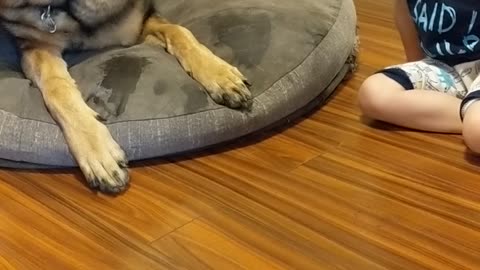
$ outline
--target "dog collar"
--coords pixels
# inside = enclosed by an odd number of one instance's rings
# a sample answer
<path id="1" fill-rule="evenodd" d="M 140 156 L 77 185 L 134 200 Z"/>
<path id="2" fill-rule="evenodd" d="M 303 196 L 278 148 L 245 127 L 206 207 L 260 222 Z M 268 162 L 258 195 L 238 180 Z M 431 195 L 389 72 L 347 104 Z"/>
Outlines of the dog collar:
<path id="1" fill-rule="evenodd" d="M 56 23 L 51 14 L 51 6 L 49 5 L 48 7 L 44 9 L 43 13 L 42 13 L 40 18 L 43 23 L 48 27 L 50 33 L 52 34 L 56 32 L 57 28 L 57 27 Z"/>

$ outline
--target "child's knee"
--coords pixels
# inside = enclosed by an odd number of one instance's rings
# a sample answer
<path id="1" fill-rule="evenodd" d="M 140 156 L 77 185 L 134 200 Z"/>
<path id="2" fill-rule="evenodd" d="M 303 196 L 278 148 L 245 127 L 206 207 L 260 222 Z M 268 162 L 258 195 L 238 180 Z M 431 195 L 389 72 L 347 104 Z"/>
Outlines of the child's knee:
<path id="1" fill-rule="evenodd" d="M 463 132 L 464 141 L 467 147 L 473 152 L 477 154 L 480 154 L 480 127 L 476 126 L 472 126 L 468 127 L 464 127 Z"/>
<path id="2" fill-rule="evenodd" d="M 362 113 L 367 116 L 375 118 L 377 115 L 382 113 L 391 103 L 391 93 L 390 89 L 386 89 L 385 81 L 391 80 L 382 74 L 375 74 L 365 80 L 359 89 L 358 96 L 358 104 Z"/>
<path id="3" fill-rule="evenodd" d="M 463 135 L 464 141 L 468 148 L 473 152 L 480 155 L 480 124 L 479 126 L 480 120 L 480 102 L 476 102 L 469 108 L 464 118 L 463 125 Z"/>
<path id="4" fill-rule="evenodd" d="M 370 117 L 373 112 L 378 110 L 381 106 L 380 101 L 378 97 L 378 94 L 381 90 L 378 84 L 379 82 L 378 78 L 375 74 L 364 81 L 359 89 L 358 96 L 358 100 L 359 106 L 362 112 Z"/>

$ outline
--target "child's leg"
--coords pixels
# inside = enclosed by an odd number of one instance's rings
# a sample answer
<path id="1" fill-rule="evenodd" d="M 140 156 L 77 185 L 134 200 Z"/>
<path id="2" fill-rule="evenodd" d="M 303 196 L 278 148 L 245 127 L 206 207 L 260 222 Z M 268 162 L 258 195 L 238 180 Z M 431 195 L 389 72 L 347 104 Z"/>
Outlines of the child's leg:
<path id="1" fill-rule="evenodd" d="M 463 100 L 461 107 L 461 111 L 463 118 L 463 137 L 466 145 L 475 153 L 480 154 L 480 89 L 480 79 L 479 70 L 476 68 L 471 69 L 467 76 L 464 77 L 464 81 L 469 87 L 470 91 Z M 472 64 L 468 63 L 470 67 L 475 66 L 475 63 Z M 465 69 L 465 67 L 458 67 L 461 69 Z M 468 68 L 468 65 L 465 66 Z"/>
<path id="2" fill-rule="evenodd" d="M 414 63 L 408 63 L 397 68 L 393 76 L 386 76 L 384 72 L 376 74 L 368 78 L 361 86 L 358 97 L 361 110 L 368 117 L 405 127 L 426 131 L 448 133 L 462 133 L 462 126 L 459 111 L 461 101 L 457 96 L 465 95 L 466 89 L 453 68 L 427 60 Z"/>
<path id="3" fill-rule="evenodd" d="M 464 141 L 468 148 L 475 153 L 480 154 L 480 102 L 474 102 L 468 109 L 464 117 L 463 124 L 463 135 Z"/>
<path id="4" fill-rule="evenodd" d="M 359 91 L 359 104 L 362 111 L 368 117 L 408 128 L 434 132 L 453 133 L 462 133 L 462 123 L 459 117 L 460 99 L 441 92 L 421 90 L 410 90 L 406 91 L 401 85 L 383 74 L 379 73 L 370 77 L 364 82 Z"/>

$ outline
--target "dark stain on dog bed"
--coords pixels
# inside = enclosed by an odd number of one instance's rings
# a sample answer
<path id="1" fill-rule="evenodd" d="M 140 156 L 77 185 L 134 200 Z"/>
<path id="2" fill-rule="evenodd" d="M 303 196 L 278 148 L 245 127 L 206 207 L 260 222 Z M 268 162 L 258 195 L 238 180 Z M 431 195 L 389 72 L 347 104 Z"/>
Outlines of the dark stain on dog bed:
<path id="1" fill-rule="evenodd" d="M 103 70 L 104 70 L 105 75 L 100 85 L 100 87 L 110 91 L 109 95 L 97 95 L 97 93 L 87 99 L 87 103 L 91 104 L 93 102 L 98 111 L 102 111 L 107 115 L 101 115 L 106 118 L 117 117 L 124 113 L 130 95 L 134 93 L 136 89 L 138 81 L 144 69 L 148 63 L 147 59 L 139 57 L 122 56 L 120 57 L 115 57 L 105 62 Z M 98 108 L 99 106 L 104 108 Z"/>
<path id="2" fill-rule="evenodd" d="M 246 11 L 230 11 L 224 12 L 214 16 L 209 19 L 209 23 L 212 28 L 212 32 L 216 34 L 220 44 L 230 47 L 233 52 L 233 56 L 232 63 L 237 66 L 243 66 L 249 70 L 259 65 L 270 46 L 272 26 L 270 19 L 266 11 L 261 11 L 253 9 Z"/>

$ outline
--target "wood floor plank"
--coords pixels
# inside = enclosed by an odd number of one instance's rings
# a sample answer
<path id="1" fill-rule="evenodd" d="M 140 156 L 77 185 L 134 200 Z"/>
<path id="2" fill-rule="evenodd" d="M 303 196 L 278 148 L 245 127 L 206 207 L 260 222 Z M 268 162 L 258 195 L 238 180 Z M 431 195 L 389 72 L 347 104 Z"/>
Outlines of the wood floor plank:
<path id="1" fill-rule="evenodd" d="M 266 257 L 262 257 L 267 254 L 257 254 L 252 248 L 245 245 L 237 237 L 233 238 L 223 233 L 203 220 L 199 219 L 188 224 L 165 237 L 153 243 L 153 246 L 172 257 L 175 261 L 177 265 L 184 265 L 185 268 L 194 269 L 227 269 L 231 270 L 240 269 L 248 270 L 281 269 L 285 268 Z"/>
<path id="2" fill-rule="evenodd" d="M 327 144 L 325 143 L 314 146 L 304 143 L 300 133 L 297 138 L 287 137 L 281 134 L 274 133 L 275 138 L 274 141 L 267 136 L 274 134 L 270 132 L 264 134 L 266 138 L 258 143 L 253 145 L 248 145 L 241 147 L 236 147 L 227 152 L 231 154 L 234 154 L 243 159 L 253 163 L 260 164 L 265 168 L 276 170 L 281 170 L 285 172 L 288 172 L 319 155 L 328 149 L 335 147 L 335 144 Z M 222 151 L 215 153 L 220 159 L 225 151 L 226 152 L 224 148 Z"/>
<path id="3" fill-rule="evenodd" d="M 480 201 L 480 172 L 479 167 L 464 161 L 463 165 L 460 161 L 464 156 L 460 151 L 455 155 L 450 155 L 451 160 L 445 160 L 425 154 L 420 151 L 399 145 L 392 145 L 388 142 L 383 142 L 366 138 L 360 144 L 351 144 L 347 143 L 337 150 L 336 155 L 353 161 L 361 158 L 362 162 L 360 166 L 368 168 L 373 168 L 378 172 L 389 171 L 405 178 L 414 179 L 416 183 L 430 187 L 433 187 L 440 192 L 445 192 L 444 198 L 449 195 L 454 195 L 463 200 L 470 200 L 474 202 Z M 376 149 L 375 153 L 367 149 Z M 329 152 L 324 155 L 329 157 Z M 386 155 L 390 158 L 385 159 Z"/>
<path id="4" fill-rule="evenodd" d="M 0 214 L 2 218 L 0 224 L 0 253 L 10 265 L 17 269 L 119 269 L 168 269 L 171 265 L 166 257 L 157 252 L 148 245 L 141 245 L 135 246 L 135 241 L 121 237 L 99 225 L 100 220 L 92 220 L 73 207 L 66 205 L 62 199 L 56 198 L 44 190 L 35 186 L 21 178 L 17 174 L 9 173 L 7 177 L 15 181 L 15 186 L 0 184 Z M 131 268 L 131 260 L 135 261 L 136 268 Z M 39 200 L 32 200 L 32 195 Z M 57 211 L 51 209 L 62 209 Z"/>
<path id="5" fill-rule="evenodd" d="M 436 190 L 427 186 L 420 188 L 414 179 L 410 180 L 397 172 L 386 172 L 378 169 L 366 166 L 360 156 L 355 164 L 345 152 L 339 150 L 338 154 L 330 154 L 317 158 L 294 171 L 298 176 L 307 178 L 312 180 L 311 188 L 323 187 L 319 191 L 319 196 L 329 197 L 336 202 L 330 210 L 324 205 L 322 210 L 330 212 L 337 218 L 343 219 L 347 222 L 355 222 L 355 227 L 366 236 L 371 237 L 371 241 L 379 242 L 404 257 L 423 263 L 429 269 L 441 269 L 446 266 L 450 269 L 471 269 L 476 265 L 480 265 L 480 247 L 478 243 L 480 235 L 477 225 L 480 218 L 478 211 L 479 204 L 463 201 L 460 196 L 457 200 L 447 193 L 440 193 Z M 317 170 L 320 165 L 329 169 Z M 318 199 L 320 203 L 325 199 Z"/>
<path id="6" fill-rule="evenodd" d="M 62 203 L 50 207 L 60 212 L 67 206 L 75 209 L 92 220 L 96 220 L 107 229 L 117 232 L 127 237 L 138 239 L 147 242 L 151 242 L 196 218 L 196 214 L 182 208 L 179 201 L 183 195 L 168 188 L 157 194 L 150 193 L 148 186 L 142 185 L 145 181 L 157 181 L 154 176 L 133 173 L 136 180 L 136 187 L 131 189 L 126 196 L 111 197 L 91 192 L 76 179 L 71 179 L 64 174 L 35 174 L 25 173 L 19 175 L 28 182 Z M 6 182 L 16 186 L 18 180 L 5 179 Z M 48 205 L 51 200 L 43 202 Z"/>
<path id="7" fill-rule="evenodd" d="M 222 229 L 232 235 L 241 235 L 245 239 L 249 239 L 251 246 L 262 248 L 262 252 L 269 253 L 278 260 L 288 260 L 284 263 L 298 269 L 310 269 L 343 267 L 347 269 L 376 269 L 371 265 L 364 265 L 372 262 L 357 254 L 355 249 L 350 249 L 350 244 L 375 254 L 376 259 L 389 258 L 394 262 L 390 265 L 413 265 L 420 268 L 417 264 L 405 261 L 399 256 L 391 254 L 368 242 L 358 241 L 352 230 L 337 227 L 336 223 L 325 219 L 323 209 L 317 205 L 318 195 L 316 190 L 301 184 L 298 177 L 270 170 L 265 170 L 260 166 L 243 161 L 232 155 L 213 162 L 214 157 L 205 157 L 200 160 L 179 162 L 179 166 L 184 167 L 184 171 L 179 169 L 163 171 L 181 181 L 188 181 L 189 186 L 194 186 L 196 190 L 206 194 L 204 200 L 216 201 L 226 205 L 226 209 L 234 209 L 234 211 L 224 210 L 223 215 L 218 215 L 219 210 L 207 214 L 203 217 L 215 224 L 222 224 Z M 181 180 L 197 172 L 199 177 Z M 284 247 L 277 250 L 271 247 Z M 236 163 L 235 167 L 227 166 Z M 375 264 L 379 269 L 383 266 Z M 221 188 L 222 192 L 214 191 Z"/>
<path id="8" fill-rule="evenodd" d="M 14 267 L 5 257 L 1 256 L 0 257 L 0 270 L 12 270 L 16 269 Z"/>

